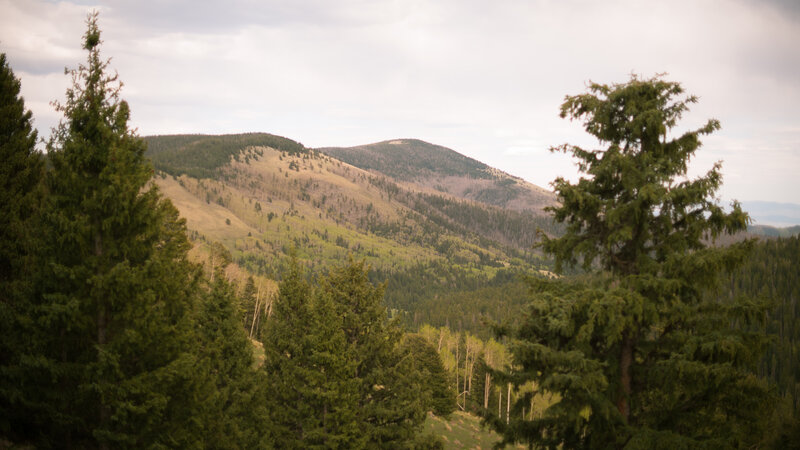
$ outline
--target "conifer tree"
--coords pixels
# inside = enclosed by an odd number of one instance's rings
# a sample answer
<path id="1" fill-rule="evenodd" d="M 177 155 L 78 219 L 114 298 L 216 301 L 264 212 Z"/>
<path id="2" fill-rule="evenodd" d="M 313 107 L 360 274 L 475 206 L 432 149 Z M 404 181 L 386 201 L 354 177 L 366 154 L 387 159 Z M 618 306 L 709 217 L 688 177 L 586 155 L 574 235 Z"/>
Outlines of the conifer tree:
<path id="1" fill-rule="evenodd" d="M 67 90 L 66 102 L 56 107 L 65 116 L 47 146 L 52 168 L 46 176 L 47 200 L 40 232 L 46 239 L 42 247 L 33 339 L 38 343 L 38 369 L 29 373 L 35 403 L 42 406 L 37 424 L 41 446 L 137 448 L 157 446 L 180 447 L 196 446 L 201 438 L 198 403 L 209 382 L 196 369 L 194 319 L 200 270 L 186 259 L 190 245 L 186 237 L 185 224 L 173 206 L 162 198 L 150 180 L 152 171 L 144 156 L 145 144 L 128 128 L 129 106 L 119 98 L 117 76 L 108 74 L 108 62 L 100 59 L 100 34 L 96 13 L 89 16 L 83 46 L 88 53 L 87 63 L 72 71 L 73 86 Z"/>
<path id="2" fill-rule="evenodd" d="M 34 266 L 30 256 L 35 248 L 34 235 L 30 232 L 41 201 L 40 183 L 43 175 L 43 159 L 35 149 L 37 134 L 33 128 L 31 112 L 25 109 L 24 101 L 20 94 L 20 85 L 6 59 L 6 55 L 0 52 L 0 212 L 0 299 L 0 329 L 4 331 L 0 344 L 0 435 L 19 439 L 36 432 L 28 427 L 33 420 L 28 415 L 29 409 L 24 400 L 25 396 L 24 386 L 25 372 L 23 365 L 31 360 L 25 356 L 31 355 L 27 337 L 30 313 L 30 291 L 32 287 L 30 274 Z"/>
<path id="3" fill-rule="evenodd" d="M 765 342 L 756 325 L 765 306 L 740 297 L 723 303 L 706 294 L 718 286 L 719 275 L 741 263 L 752 243 L 746 242 L 724 247 L 707 246 L 709 240 L 746 229 L 748 218 L 735 201 L 727 213 L 713 198 L 721 183 L 720 163 L 697 179 L 686 179 L 688 162 L 700 145 L 700 137 L 720 128 L 716 120 L 674 137 L 670 134 L 695 97 L 683 97 L 681 85 L 660 78 L 640 79 L 634 76 L 628 83 L 615 85 L 591 84 L 585 94 L 566 97 L 560 116 L 582 121 L 586 131 L 598 139 L 605 149 L 591 151 L 567 144 L 555 149 L 573 155 L 583 175 L 575 184 L 558 177 L 553 184 L 561 205 L 549 208 L 557 221 L 566 224 L 566 234 L 558 239 L 543 236 L 542 249 L 555 257 L 557 270 L 580 264 L 588 274 L 580 278 L 540 279 L 531 281 L 533 296 L 525 322 L 514 331 L 512 379 L 519 385 L 533 379 L 541 391 L 556 393 L 559 399 L 534 421 L 519 420 L 519 410 L 530 403 L 529 395 L 520 397 L 510 424 L 495 420 L 506 442 L 525 442 L 549 448 L 732 448 L 753 445 L 768 396 L 765 384 L 752 374 Z"/>
<path id="4" fill-rule="evenodd" d="M 425 408 L 438 416 L 448 418 L 455 409 L 454 394 L 448 386 L 448 377 L 440 356 L 434 347 L 421 334 L 408 334 L 403 337 L 401 351 L 411 357 L 414 363 L 414 369 L 420 378 L 419 382 L 421 390 L 417 397 L 425 399 Z"/>
<path id="5" fill-rule="evenodd" d="M 403 333 L 396 321 L 390 320 L 383 304 L 383 286 L 375 286 L 368 280 L 368 272 L 363 262 L 354 262 L 351 257 L 349 263 L 333 270 L 323 281 L 321 288 L 332 300 L 341 319 L 347 346 L 347 357 L 353 364 L 352 378 L 360 383 L 357 407 L 357 420 L 368 447 L 389 448 L 409 446 L 415 441 L 426 412 L 423 400 L 418 394 L 421 390 L 419 377 L 415 370 L 413 358 L 405 357 L 399 345 Z"/>
<path id="6" fill-rule="evenodd" d="M 314 299 L 314 294 L 296 257 L 292 255 L 288 272 L 281 282 L 273 313 L 265 327 L 265 349 L 266 399 L 271 425 L 269 433 L 265 435 L 265 444 L 279 448 L 361 448 L 363 441 L 355 424 L 355 401 L 358 385 L 351 377 L 340 320 L 335 315 L 330 299 L 324 296 Z"/>
<path id="7" fill-rule="evenodd" d="M 262 373 L 255 369 L 252 346 L 241 325 L 236 307 L 237 301 L 233 287 L 226 278 L 222 267 L 218 267 L 214 280 L 203 304 L 198 322 L 198 329 L 201 341 L 201 367 L 211 373 L 213 384 L 206 399 L 207 403 L 204 412 L 203 445 L 207 448 L 256 448 L 259 444 L 260 436 L 266 425 L 263 399 L 260 395 L 260 388 L 264 383 Z"/>

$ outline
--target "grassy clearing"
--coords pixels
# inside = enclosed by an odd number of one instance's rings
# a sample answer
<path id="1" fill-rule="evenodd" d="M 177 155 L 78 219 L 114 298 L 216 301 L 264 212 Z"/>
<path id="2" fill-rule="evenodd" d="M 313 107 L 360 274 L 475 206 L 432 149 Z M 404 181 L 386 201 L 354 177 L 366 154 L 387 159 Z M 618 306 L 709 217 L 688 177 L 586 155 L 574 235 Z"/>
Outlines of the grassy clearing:
<path id="1" fill-rule="evenodd" d="M 500 436 L 496 433 L 481 426 L 480 419 L 473 415 L 460 411 L 456 411 L 451 417 L 449 421 L 430 414 L 424 424 L 425 430 L 441 438 L 445 445 L 445 449 L 491 449 L 500 440 Z M 524 449 L 524 446 L 519 445 L 517 446 L 506 446 L 507 449 L 519 448 Z"/>

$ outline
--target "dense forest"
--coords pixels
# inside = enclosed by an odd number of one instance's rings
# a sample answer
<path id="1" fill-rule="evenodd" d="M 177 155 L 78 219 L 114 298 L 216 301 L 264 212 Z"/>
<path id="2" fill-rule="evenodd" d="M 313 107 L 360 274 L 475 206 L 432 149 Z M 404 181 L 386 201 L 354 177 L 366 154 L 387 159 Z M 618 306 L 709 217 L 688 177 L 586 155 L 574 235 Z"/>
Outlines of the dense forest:
<path id="1" fill-rule="evenodd" d="M 56 109 L 64 116 L 42 153 L 36 150 L 37 135 L 11 67 L 0 53 L 0 318 L 0 448 L 444 448 L 444 438 L 424 432 L 426 420 L 474 413 L 507 444 L 544 448 L 794 448 L 800 446 L 800 339 L 797 268 L 800 237 L 745 239 L 748 217 L 735 202 L 728 211 L 711 201 L 722 180 L 719 165 L 702 178 L 682 180 L 700 139 L 720 127 L 716 120 L 668 141 L 665 134 L 696 99 L 661 77 L 611 85 L 590 84 L 585 94 L 566 97 L 561 117 L 577 119 L 608 148 L 590 151 L 564 145 L 588 176 L 573 184 L 559 177 L 555 183 L 558 204 L 505 174 L 444 148 L 414 140 L 391 141 L 348 149 L 309 149 L 294 140 L 268 134 L 139 136 L 129 127 L 130 109 L 120 95 L 121 84 L 100 54 L 100 31 L 93 13 L 82 41 L 88 60 L 70 73 L 74 82 Z M 549 216 L 528 208 L 537 202 L 548 206 Z M 449 178 L 449 185 L 430 185 L 436 177 Z M 749 230 L 772 236 L 793 231 Z"/>
<path id="2" fill-rule="evenodd" d="M 759 366 L 759 374 L 775 383 L 781 396 L 785 398 L 792 414 L 797 417 L 800 410 L 800 279 L 797 275 L 797 268 L 800 264 L 800 236 L 762 240 L 756 244 L 750 256 L 741 268 L 730 274 L 727 280 L 723 282 L 725 298 L 734 298 L 742 295 L 765 300 L 770 303 L 770 309 L 765 319 L 764 328 L 766 332 L 772 339 Z"/>
<path id="3" fill-rule="evenodd" d="M 65 116 L 48 144 L 47 161 L 35 150 L 36 134 L 19 93 L 20 86 L 2 54 L 0 64 L 3 170 L 3 219 L 0 317 L 4 332 L 0 370 L 0 446 L 47 448 L 143 448 L 147 447 L 260 448 L 338 447 L 343 448 L 438 447 L 437 439 L 420 434 L 422 422 L 443 396 L 431 390 L 432 377 L 444 375 L 425 346 L 403 341 L 403 331 L 386 313 L 382 289 L 369 282 L 364 264 L 350 259 L 321 279 L 307 280 L 296 262 L 291 262 L 268 315 L 262 321 L 263 356 L 257 361 L 247 311 L 255 291 L 255 310 L 261 298 L 253 282 L 240 291 L 224 274 L 231 257 L 225 249 L 213 245 L 206 271 L 189 260 L 189 244 L 185 222 L 152 181 L 152 170 L 144 155 L 146 144 L 129 130 L 129 106 L 119 98 L 119 84 L 99 54 L 100 36 L 96 14 L 89 17 L 84 42 L 88 62 L 72 72 L 74 83 L 58 110 Z"/>

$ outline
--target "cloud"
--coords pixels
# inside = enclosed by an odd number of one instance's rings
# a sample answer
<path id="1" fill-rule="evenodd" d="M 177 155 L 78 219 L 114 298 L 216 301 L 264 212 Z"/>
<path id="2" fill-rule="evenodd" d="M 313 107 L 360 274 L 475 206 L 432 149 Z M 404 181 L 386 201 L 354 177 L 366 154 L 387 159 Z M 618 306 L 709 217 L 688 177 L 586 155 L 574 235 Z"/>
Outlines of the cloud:
<path id="1" fill-rule="evenodd" d="M 607 1 L 499 0 L 490 4 L 471 0 L 411 1 L 322 0 L 270 1 L 109 0 L 90 3 L 0 0 L 0 44 L 23 81 L 23 92 L 41 127 L 56 119 L 43 105 L 62 95 L 65 84 L 56 81 L 64 66 L 74 67 L 85 58 L 79 47 L 87 9 L 98 8 L 105 41 L 104 51 L 125 83 L 123 95 L 132 105 L 132 120 L 142 133 L 266 131 L 286 135 L 312 146 L 354 145 L 400 137 L 415 137 L 444 145 L 544 186 L 557 175 L 576 177 L 575 169 L 564 155 L 551 155 L 547 148 L 567 142 L 591 148 L 597 144 L 575 123 L 558 118 L 558 108 L 565 95 L 582 93 L 588 80 L 606 83 L 625 82 L 632 71 L 646 77 L 663 71 L 702 99 L 685 118 L 683 127 L 696 128 L 712 117 L 722 120 L 723 130 L 709 140 L 698 155 L 698 162 L 709 162 L 704 153 L 726 160 L 726 170 L 733 193 L 745 186 L 755 198 L 798 202 L 799 182 L 788 176 L 779 191 L 771 187 L 780 181 L 757 175 L 765 170 L 784 176 L 784 167 L 796 168 L 799 136 L 800 54 L 794 48 L 800 37 L 796 3 L 776 1 L 766 4 L 752 0 Z M 753 147 L 771 155 L 772 161 L 749 157 Z"/>

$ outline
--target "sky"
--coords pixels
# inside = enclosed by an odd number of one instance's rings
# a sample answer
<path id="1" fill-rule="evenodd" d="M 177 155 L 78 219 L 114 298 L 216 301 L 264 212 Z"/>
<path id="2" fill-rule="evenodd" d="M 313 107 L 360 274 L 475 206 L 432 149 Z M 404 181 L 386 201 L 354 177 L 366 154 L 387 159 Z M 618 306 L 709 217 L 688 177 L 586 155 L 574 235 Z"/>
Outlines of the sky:
<path id="1" fill-rule="evenodd" d="M 702 126 L 710 117 L 720 120 L 723 129 L 706 138 L 691 164 L 690 175 L 698 176 L 723 160 L 724 184 L 719 193 L 721 200 L 766 201 L 800 204 L 800 1 L 793 0 L 604 0 L 428 0 L 124 0 L 92 1 L 0 0 L 0 47 L 22 84 L 22 92 L 42 137 L 60 120 L 50 102 L 63 99 L 71 80 L 63 71 L 86 61 L 81 45 L 87 12 L 97 9 L 103 41 L 102 52 L 125 85 L 121 93 L 132 109 L 131 123 L 141 134 L 268 132 L 288 137 L 311 147 L 352 146 L 399 138 L 417 138 L 452 149 L 545 188 L 557 175 L 576 181 L 577 169 L 568 155 L 551 153 L 548 148 L 566 143 L 599 149 L 578 123 L 559 118 L 559 108 L 565 96 L 584 93 L 588 82 L 625 83 L 634 74 L 647 78 L 663 73 L 699 99 L 672 134 Z"/>

